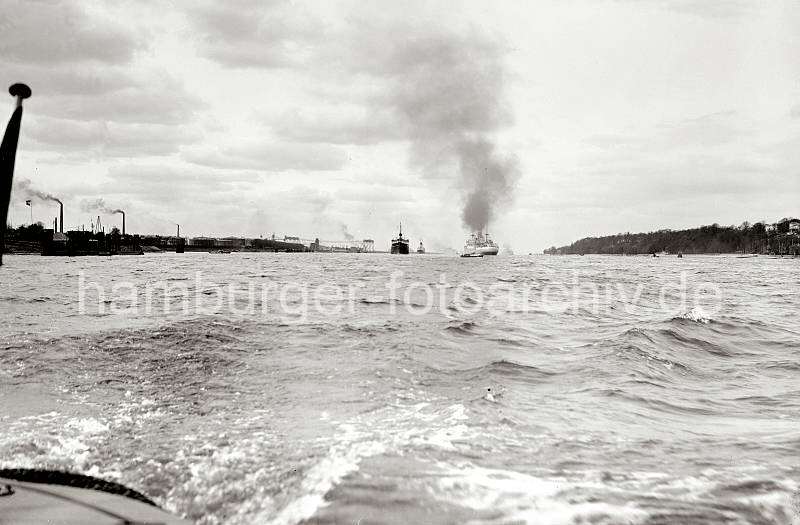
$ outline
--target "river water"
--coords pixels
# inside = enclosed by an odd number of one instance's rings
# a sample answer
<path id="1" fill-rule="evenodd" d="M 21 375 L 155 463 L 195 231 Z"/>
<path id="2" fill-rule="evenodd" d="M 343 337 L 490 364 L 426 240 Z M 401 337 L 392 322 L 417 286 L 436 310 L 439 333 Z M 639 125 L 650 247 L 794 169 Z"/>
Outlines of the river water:
<path id="1" fill-rule="evenodd" d="M 494 257 L 467 259 L 432 255 L 189 253 L 106 258 L 6 257 L 0 281 L 0 466 L 68 469 L 121 482 L 153 498 L 161 506 L 198 523 L 340 523 L 745 524 L 800 523 L 800 261 L 789 259 L 718 257 Z"/>

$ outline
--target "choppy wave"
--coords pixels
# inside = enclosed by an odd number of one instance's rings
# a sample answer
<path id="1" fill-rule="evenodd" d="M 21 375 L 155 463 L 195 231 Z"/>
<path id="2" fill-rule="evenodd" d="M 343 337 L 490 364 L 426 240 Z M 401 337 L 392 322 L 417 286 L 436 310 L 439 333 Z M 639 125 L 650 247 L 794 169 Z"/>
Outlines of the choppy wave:
<path id="1" fill-rule="evenodd" d="M 9 329 L 0 340 L 0 466 L 68 469 L 126 483 L 174 512 L 202 524 L 379 522 L 384 523 L 707 524 L 800 524 L 800 427 L 797 309 L 785 297 L 786 282 L 760 270 L 745 280 L 741 264 L 732 269 L 720 258 L 651 261 L 635 258 L 495 258 L 475 270 L 440 257 L 401 259 L 385 256 L 340 258 L 260 253 L 237 259 L 236 276 L 294 282 L 301 275 L 310 282 L 367 282 L 350 311 L 337 316 L 286 319 L 279 316 L 110 313 L 101 318 L 76 312 L 72 285 L 76 264 L 106 280 L 134 277 L 142 281 L 193 279 L 195 269 L 183 259 L 128 258 L 111 261 L 37 259 L 49 287 L 43 294 L 30 270 L 0 273 L 2 317 Z M 623 301 L 563 303 L 560 296 L 498 310 L 463 314 L 454 306 L 422 312 L 419 302 L 409 314 L 402 301 L 386 298 L 383 279 L 399 265 L 421 282 L 440 283 L 440 273 L 479 284 L 541 287 L 572 282 L 577 272 L 610 285 L 609 276 L 624 275 L 627 283 L 648 282 L 635 305 Z M 659 309 L 657 285 L 673 285 L 683 270 L 699 279 L 719 278 L 724 296 L 719 307 Z M 212 282 L 233 282 L 231 264 L 197 255 Z M 787 262 L 763 260 L 781 275 Z"/>

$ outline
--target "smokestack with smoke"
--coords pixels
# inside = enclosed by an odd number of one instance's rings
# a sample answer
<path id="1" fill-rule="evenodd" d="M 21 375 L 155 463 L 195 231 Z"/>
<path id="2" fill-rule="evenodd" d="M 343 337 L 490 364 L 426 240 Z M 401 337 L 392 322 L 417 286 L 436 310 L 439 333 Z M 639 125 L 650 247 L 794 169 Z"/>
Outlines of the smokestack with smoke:
<path id="1" fill-rule="evenodd" d="M 404 120 L 407 137 L 411 141 L 410 164 L 422 170 L 428 178 L 449 178 L 454 171 L 459 175 L 453 179 L 463 198 L 462 223 L 472 231 L 485 229 L 498 213 L 502 205 L 510 203 L 520 172 L 516 156 L 499 153 L 494 136 L 495 132 L 511 123 L 512 117 L 502 101 L 505 78 L 503 56 L 506 50 L 499 44 L 474 31 L 463 35 L 435 33 L 416 35 L 412 31 L 395 40 L 397 45 L 383 63 L 390 70 L 382 72 L 391 78 L 390 107 Z"/>
<path id="2" fill-rule="evenodd" d="M 14 188 L 17 191 L 21 191 L 26 197 L 39 199 L 46 201 L 53 201 L 63 205 L 61 200 L 51 194 L 33 188 L 30 180 L 26 179 L 20 179 L 15 181 Z"/>
<path id="3" fill-rule="evenodd" d="M 102 198 L 98 198 L 91 201 L 84 200 L 81 205 L 83 211 L 99 211 L 108 214 L 122 214 L 122 234 L 125 235 L 125 212 L 120 209 L 113 209 L 107 206 L 105 202 Z"/>
<path id="4" fill-rule="evenodd" d="M 51 194 L 33 188 L 30 180 L 26 179 L 19 179 L 14 185 L 15 190 L 20 191 L 28 198 L 55 202 L 59 204 L 59 215 L 57 219 L 57 224 L 54 225 L 54 231 L 59 231 L 63 233 L 64 210 L 62 201 Z"/>

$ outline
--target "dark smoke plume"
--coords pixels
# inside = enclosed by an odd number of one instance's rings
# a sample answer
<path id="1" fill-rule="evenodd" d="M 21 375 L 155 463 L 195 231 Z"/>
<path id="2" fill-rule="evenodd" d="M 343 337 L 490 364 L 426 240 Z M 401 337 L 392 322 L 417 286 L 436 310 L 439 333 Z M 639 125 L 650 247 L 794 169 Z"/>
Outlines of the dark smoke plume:
<path id="1" fill-rule="evenodd" d="M 493 133 L 511 123 L 511 117 L 503 102 L 505 76 L 503 60 L 505 52 L 501 45 L 473 32 L 465 35 L 438 34 L 401 38 L 387 60 L 393 88 L 390 103 L 407 124 L 407 135 L 411 142 L 411 165 L 422 169 L 425 175 L 432 178 L 449 178 L 453 172 L 459 173 L 455 180 L 463 199 L 462 219 L 464 224 L 472 230 L 485 229 L 504 205 L 510 202 L 520 174 L 517 157 L 498 152 Z"/>
<path id="2" fill-rule="evenodd" d="M 15 190 L 23 192 L 26 197 L 39 199 L 47 201 L 53 201 L 61 204 L 62 202 L 60 199 L 48 193 L 33 188 L 30 180 L 26 179 L 20 179 L 14 183 Z"/>
<path id="3" fill-rule="evenodd" d="M 82 201 L 81 205 L 82 211 L 89 212 L 98 211 L 102 213 L 109 214 L 115 214 L 124 213 L 124 211 L 120 209 L 113 209 L 107 206 L 102 198 L 98 198 L 94 200 L 86 200 Z"/>

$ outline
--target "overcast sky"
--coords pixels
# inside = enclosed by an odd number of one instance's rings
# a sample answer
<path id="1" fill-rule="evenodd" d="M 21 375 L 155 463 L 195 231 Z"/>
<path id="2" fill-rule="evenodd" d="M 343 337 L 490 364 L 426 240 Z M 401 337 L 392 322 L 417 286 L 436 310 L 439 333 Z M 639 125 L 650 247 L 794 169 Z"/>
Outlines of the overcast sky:
<path id="1" fill-rule="evenodd" d="M 0 0 L 0 85 L 26 81 L 34 92 L 26 104 L 15 178 L 64 199 L 67 229 L 89 223 L 98 197 L 109 207 L 126 209 L 128 231 L 172 234 L 176 221 L 186 235 L 291 235 L 332 239 L 371 237 L 386 248 L 399 220 L 414 245 L 422 238 L 430 248 L 461 247 L 465 238 L 464 205 L 483 173 L 496 179 L 484 187 L 491 196 L 490 228 L 499 244 L 520 253 L 568 243 L 584 236 L 800 216 L 800 2 L 773 0 L 573 0 L 513 2 L 311 2 L 253 1 L 197 2 Z M 15 225 L 31 220 L 22 190 L 15 191 L 10 214 Z M 50 223 L 58 209 L 51 203 L 34 201 L 34 219 Z M 119 219 L 103 216 L 108 225 Z"/>

